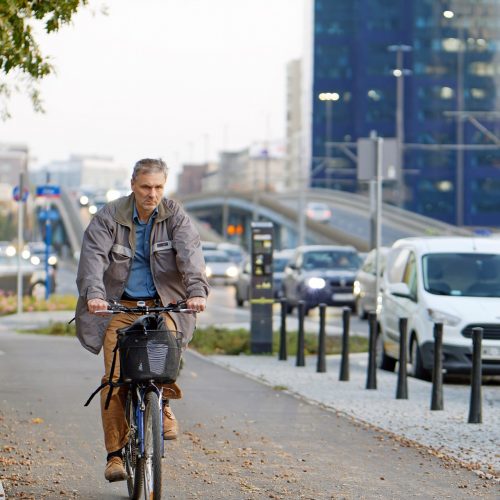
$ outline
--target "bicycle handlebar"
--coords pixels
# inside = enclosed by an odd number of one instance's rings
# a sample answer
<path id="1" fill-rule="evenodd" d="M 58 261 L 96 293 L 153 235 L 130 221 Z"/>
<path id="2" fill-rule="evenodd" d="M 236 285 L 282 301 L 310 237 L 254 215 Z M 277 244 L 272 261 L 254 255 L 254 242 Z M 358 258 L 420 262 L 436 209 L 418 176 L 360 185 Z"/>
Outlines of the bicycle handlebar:
<path id="1" fill-rule="evenodd" d="M 168 304 L 167 306 L 147 306 L 144 301 L 138 301 L 136 307 L 128 307 L 116 301 L 109 302 L 108 310 L 99 310 L 94 313 L 99 314 L 117 314 L 125 312 L 143 314 L 168 312 L 192 314 L 196 314 L 195 310 L 183 307 L 181 307 L 186 305 L 186 300 L 180 300 L 177 302 Z"/>

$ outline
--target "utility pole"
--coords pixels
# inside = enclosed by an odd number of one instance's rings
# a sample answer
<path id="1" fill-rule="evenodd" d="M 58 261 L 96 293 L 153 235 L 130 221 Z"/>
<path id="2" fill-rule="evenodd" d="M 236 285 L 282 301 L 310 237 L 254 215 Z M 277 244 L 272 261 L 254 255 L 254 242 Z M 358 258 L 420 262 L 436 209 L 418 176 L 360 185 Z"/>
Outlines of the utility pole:
<path id="1" fill-rule="evenodd" d="M 396 132 L 398 164 L 397 165 L 397 178 L 396 201 L 398 206 L 404 205 L 404 187 L 403 174 L 404 152 L 405 133 L 404 126 L 404 77 L 410 74 L 412 70 L 404 69 L 404 52 L 408 52 L 412 50 L 412 46 L 401 44 L 397 45 L 389 45 L 388 50 L 392 52 L 396 52 L 396 67 L 393 71 L 393 74 L 396 78 Z"/>

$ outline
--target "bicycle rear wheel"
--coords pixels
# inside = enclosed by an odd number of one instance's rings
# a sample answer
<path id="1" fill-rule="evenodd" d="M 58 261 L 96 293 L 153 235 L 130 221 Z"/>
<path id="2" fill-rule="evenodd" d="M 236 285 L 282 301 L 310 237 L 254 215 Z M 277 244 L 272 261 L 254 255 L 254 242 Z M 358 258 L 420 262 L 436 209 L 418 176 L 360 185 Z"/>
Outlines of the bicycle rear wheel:
<path id="1" fill-rule="evenodd" d="M 143 459 L 145 500 L 160 500 L 162 492 L 161 463 L 163 439 L 162 438 L 160 401 L 156 392 L 151 391 L 146 394 L 145 401 L 144 436 L 144 455 Z"/>
<path id="2" fill-rule="evenodd" d="M 138 447 L 139 441 L 137 423 L 135 417 L 136 406 L 133 400 L 132 391 L 127 394 L 125 413 L 126 411 L 126 419 L 129 429 L 129 438 L 124 450 L 124 456 L 125 468 L 128 475 L 127 480 L 127 486 L 130 499 L 135 500 L 139 500 L 142 494 L 144 477 L 143 470 L 143 460 L 139 458 Z"/>

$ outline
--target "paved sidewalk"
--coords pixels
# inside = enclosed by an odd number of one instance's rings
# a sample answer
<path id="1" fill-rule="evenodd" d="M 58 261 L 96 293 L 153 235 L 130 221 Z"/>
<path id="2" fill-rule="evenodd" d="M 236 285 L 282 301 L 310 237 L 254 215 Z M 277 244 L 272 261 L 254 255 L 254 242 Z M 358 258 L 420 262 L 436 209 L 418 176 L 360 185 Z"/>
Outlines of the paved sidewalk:
<path id="1" fill-rule="evenodd" d="M 316 358 L 307 358 L 305 367 L 296 367 L 294 358 L 279 362 L 275 356 L 207 356 L 209 360 L 221 366 L 237 371 L 268 385 L 284 390 L 317 404 L 393 434 L 400 440 L 407 440 L 417 446 L 427 447 L 429 452 L 441 457 L 454 459 L 487 479 L 500 481 L 500 389 L 498 378 L 494 384 L 483 385 L 482 424 L 467 424 L 470 396 L 470 389 L 467 382 L 444 384 L 444 411 L 430 411 L 431 383 L 409 378 L 408 383 L 409 400 L 395 400 L 397 376 L 393 373 L 377 370 L 378 390 L 365 390 L 367 354 L 357 354 L 350 357 L 350 382 L 338 382 L 340 358 L 336 356 L 327 356 L 327 373 L 316 373 Z M 0 323 L 0 331 L 38 327 L 57 321 L 69 321 L 73 316 L 73 311 L 27 313 L 2 317 Z"/>

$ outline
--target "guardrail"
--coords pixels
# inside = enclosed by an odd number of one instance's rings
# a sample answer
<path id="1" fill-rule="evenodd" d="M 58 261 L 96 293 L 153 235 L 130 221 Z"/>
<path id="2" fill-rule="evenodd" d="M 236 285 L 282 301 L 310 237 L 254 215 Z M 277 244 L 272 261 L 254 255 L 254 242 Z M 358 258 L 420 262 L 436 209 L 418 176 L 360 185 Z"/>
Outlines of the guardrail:
<path id="1" fill-rule="evenodd" d="M 384 203 L 382 209 L 383 223 L 415 236 L 434 235 L 456 235 L 469 236 L 473 234 L 470 230 L 449 224 Z M 340 191 L 317 188 L 311 188 L 306 191 L 305 197 L 309 201 L 318 201 L 327 203 L 333 207 L 345 209 L 368 218 L 370 213 L 370 201 L 368 196 Z M 261 211 L 262 215 L 269 215 L 269 211 L 273 212 L 288 221 L 288 225 L 296 226 L 298 222 L 298 215 L 296 210 L 283 202 L 297 201 L 298 192 L 288 192 L 286 193 L 259 193 L 257 212 Z M 344 232 L 338 229 L 307 219 L 306 223 L 307 231 L 319 243 L 335 243 L 352 245 L 361 251 L 369 250 L 369 235 L 364 239 Z M 223 200 L 230 205 L 240 202 L 248 208 L 253 206 L 254 197 L 252 192 L 210 192 L 178 197 L 188 210 L 190 206 L 200 206 L 204 200 L 215 203 Z"/>

